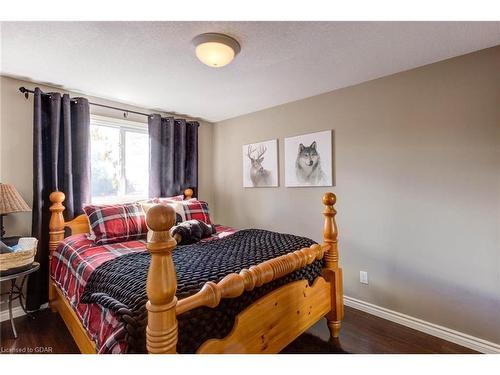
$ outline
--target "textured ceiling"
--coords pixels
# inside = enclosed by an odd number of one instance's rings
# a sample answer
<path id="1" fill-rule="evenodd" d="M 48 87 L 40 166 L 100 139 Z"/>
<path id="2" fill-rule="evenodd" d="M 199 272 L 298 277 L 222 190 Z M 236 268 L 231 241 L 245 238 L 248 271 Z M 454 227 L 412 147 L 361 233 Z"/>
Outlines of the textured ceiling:
<path id="1" fill-rule="evenodd" d="M 55 84 L 64 88 L 157 110 L 180 113 L 213 121 L 218 121 L 307 97 L 463 54 L 500 44 L 500 22 L 186 22 L 3 22 L 1 68 L 3 74 L 45 83 Z M 196 59 L 191 41 L 194 36 L 206 32 L 223 32 L 235 37 L 241 43 L 242 51 L 230 65 L 219 69 L 208 68 Z"/>

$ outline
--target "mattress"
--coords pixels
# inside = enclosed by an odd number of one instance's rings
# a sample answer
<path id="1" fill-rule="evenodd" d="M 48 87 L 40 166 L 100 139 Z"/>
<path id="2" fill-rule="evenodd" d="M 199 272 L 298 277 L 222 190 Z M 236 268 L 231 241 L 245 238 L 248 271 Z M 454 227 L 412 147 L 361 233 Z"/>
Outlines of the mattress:
<path id="1" fill-rule="evenodd" d="M 89 336 L 95 342 L 98 353 L 122 353 L 127 352 L 127 346 L 125 324 L 118 319 L 110 310 L 97 304 L 88 304 L 80 303 L 80 299 L 89 278 L 93 271 L 105 262 L 127 254 L 145 251 L 146 240 L 132 241 L 96 246 L 93 241 L 88 239 L 85 233 L 68 237 L 61 242 L 53 254 L 50 266 L 50 275 L 69 302 Z M 226 237 L 236 232 L 233 228 L 215 224 L 216 233 L 205 241 Z"/>

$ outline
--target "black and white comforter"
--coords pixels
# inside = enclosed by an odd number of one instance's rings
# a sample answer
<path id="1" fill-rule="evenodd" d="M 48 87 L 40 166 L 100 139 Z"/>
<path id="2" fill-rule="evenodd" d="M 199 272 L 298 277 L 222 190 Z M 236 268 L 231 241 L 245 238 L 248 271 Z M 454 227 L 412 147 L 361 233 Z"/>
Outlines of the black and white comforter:
<path id="1" fill-rule="evenodd" d="M 232 235 L 218 240 L 177 247 L 172 253 L 177 275 L 177 298 L 182 299 L 198 292 L 207 281 L 218 282 L 229 273 L 238 272 L 243 269 L 313 244 L 315 242 L 307 238 L 256 229 L 240 230 Z M 97 303 L 112 310 L 126 325 L 128 348 L 129 352 L 145 352 L 145 327 L 147 323 L 147 312 L 145 305 L 147 298 L 145 285 L 151 256 L 147 251 L 125 255 L 106 262 L 95 269 L 87 282 L 81 301 L 83 303 Z M 306 279 L 311 283 L 320 275 L 323 264 L 321 259 L 303 268 L 234 299 L 225 299 L 215 308 L 202 307 L 186 312 L 178 317 L 179 330 L 178 353 L 194 353 L 203 342 L 211 338 L 223 338 L 232 330 L 235 317 L 254 301 L 280 286 L 297 280 Z"/>

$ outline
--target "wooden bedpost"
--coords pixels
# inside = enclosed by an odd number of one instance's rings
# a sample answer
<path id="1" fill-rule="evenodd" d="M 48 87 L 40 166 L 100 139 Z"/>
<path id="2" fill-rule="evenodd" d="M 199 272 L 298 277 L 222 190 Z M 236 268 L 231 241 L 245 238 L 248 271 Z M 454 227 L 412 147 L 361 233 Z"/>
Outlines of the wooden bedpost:
<path id="1" fill-rule="evenodd" d="M 324 214 L 325 218 L 323 234 L 324 242 L 329 248 L 324 255 L 325 267 L 323 271 L 323 275 L 328 282 L 330 282 L 331 286 L 332 310 L 326 315 L 326 317 L 331 339 L 338 338 L 344 313 L 343 298 L 342 270 L 339 266 L 338 239 L 338 231 L 335 216 L 337 212 L 334 207 L 336 200 L 336 195 L 330 192 L 323 195 L 323 204 L 325 205 Z"/>
<path id="2" fill-rule="evenodd" d="M 184 190 L 184 199 L 187 200 L 192 198 L 194 193 L 192 189 L 188 188 Z"/>
<path id="3" fill-rule="evenodd" d="M 53 252 L 55 251 L 60 241 L 64 240 L 64 227 L 65 223 L 63 215 L 65 208 L 62 203 L 65 199 L 65 195 L 63 192 L 55 191 L 48 196 L 51 203 L 49 210 L 51 211 L 51 215 L 49 223 L 49 268 Z M 56 309 L 53 303 L 56 299 L 55 291 L 49 277 L 49 306 L 54 313 Z"/>
<path id="4" fill-rule="evenodd" d="M 148 312 L 148 321 L 146 333 L 148 352 L 153 354 L 176 353 L 176 347 L 178 335 L 176 313 L 177 299 L 175 295 L 177 285 L 175 268 L 172 258 L 172 253 L 177 243 L 171 236 L 169 230 L 175 223 L 175 211 L 169 206 L 157 205 L 150 208 L 147 213 L 147 224 L 153 233 L 147 244 L 147 248 L 151 254 L 151 260 L 147 280 L 147 295 L 149 300 L 146 305 Z"/>

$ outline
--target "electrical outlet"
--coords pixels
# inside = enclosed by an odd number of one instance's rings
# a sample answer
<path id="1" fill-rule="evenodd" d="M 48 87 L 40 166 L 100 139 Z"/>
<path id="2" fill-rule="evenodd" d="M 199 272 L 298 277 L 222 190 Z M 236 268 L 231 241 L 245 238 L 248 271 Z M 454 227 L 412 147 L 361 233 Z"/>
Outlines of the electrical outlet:
<path id="1" fill-rule="evenodd" d="M 360 271 L 360 283 L 367 284 L 368 284 L 368 273 L 365 271 Z"/>

